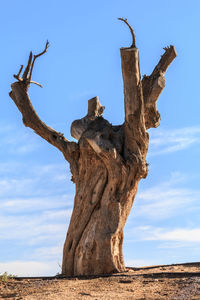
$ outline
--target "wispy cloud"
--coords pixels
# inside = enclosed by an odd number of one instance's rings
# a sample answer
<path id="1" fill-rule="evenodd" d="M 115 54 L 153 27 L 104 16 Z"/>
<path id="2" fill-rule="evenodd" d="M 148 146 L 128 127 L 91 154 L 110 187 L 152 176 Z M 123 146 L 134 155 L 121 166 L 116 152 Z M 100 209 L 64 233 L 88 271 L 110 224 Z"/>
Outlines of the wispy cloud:
<path id="1" fill-rule="evenodd" d="M 195 245 L 199 247 L 200 243 L 200 227 L 186 228 L 187 227 L 179 228 L 175 228 L 161 227 L 147 226 L 145 227 L 141 226 L 137 226 L 137 227 L 130 229 L 128 233 L 128 239 L 130 243 L 132 241 L 131 236 L 136 240 L 141 242 L 147 241 L 151 242 L 149 241 L 159 242 L 159 245 L 154 246 L 157 248 L 167 249 L 184 248 L 189 248 L 187 247 L 194 249 Z"/>
<path id="2" fill-rule="evenodd" d="M 151 230 L 151 234 L 146 237 L 145 240 L 153 240 L 166 241 L 181 242 L 200 243 L 200 228 L 176 228 L 172 230 L 168 230 L 160 228 L 154 228 Z"/>
<path id="3" fill-rule="evenodd" d="M 142 259 L 128 259 L 125 261 L 125 265 L 128 267 L 137 267 L 152 266 L 158 264 L 158 261 L 154 260 Z"/>
<path id="4" fill-rule="evenodd" d="M 41 241 L 48 240 L 52 243 L 56 243 L 62 239 L 64 242 L 64 238 L 71 214 L 71 209 L 67 210 L 58 211 L 46 211 L 42 213 L 37 213 L 37 214 L 18 216 L 20 215 L 12 216 L 5 216 L 1 215 L 0 222 L 0 236 L 1 240 L 10 240 L 20 243 L 31 245 L 35 244 L 40 245 Z"/>
<path id="5" fill-rule="evenodd" d="M 59 270 L 56 272 L 60 272 L 60 269 L 58 263 L 53 261 L 46 262 L 36 261 L 10 261 L 8 262 L 0 263 L 0 274 L 4 274 L 2 273 L 7 272 L 10 274 L 20 276 L 39 276 L 56 275 L 56 274 L 55 270 Z"/>
<path id="6" fill-rule="evenodd" d="M 19 198 L 10 199 L 2 201 L 1 202 L 1 213 L 8 214 L 27 214 L 44 211 L 50 210 L 65 209 L 69 207 L 71 207 L 73 199 L 72 195 L 65 194 L 60 196 L 44 197 L 36 197 L 23 199 Z"/>
<path id="7" fill-rule="evenodd" d="M 36 165 L 35 166 L 31 165 L 27 168 L 27 165 L 23 163 L 16 163 L 12 164 L 12 163 L 0 163 L 0 201 L 2 198 L 3 202 L 8 199 L 12 200 L 15 199 L 19 201 L 19 199 L 25 200 L 36 198 L 50 198 L 60 195 L 61 198 L 67 194 L 73 194 L 73 186 L 70 182 L 70 178 L 71 176 L 69 170 L 65 164 L 60 164 Z M 24 202 L 26 206 L 29 202 Z"/>
<path id="8" fill-rule="evenodd" d="M 12 259 L 20 258 L 30 259 L 38 261 L 43 253 L 43 261 L 52 260 L 51 265 L 54 265 L 54 262 L 61 261 L 61 252 L 72 210 L 73 200 L 74 196 L 73 191 L 70 186 L 69 175 L 69 171 L 67 172 L 65 165 L 57 164 L 38 165 L 27 168 L 25 164 L 19 163 L 13 165 L 8 163 L 2 163 L 0 166 L 0 204 L 1 208 L 0 215 L 0 240 L 4 248 L 8 244 L 12 243 L 13 247 L 17 246 L 19 249 L 23 248 L 22 253 L 16 251 Z M 51 250 L 44 256 L 45 247 Z M 60 246 L 60 250 L 56 255 L 56 249 Z M 45 265 L 44 266 L 44 273 L 47 273 Z M 54 247 L 54 255 L 51 248 Z M 67 186 L 67 178 L 69 183 Z M 30 275 L 33 274 L 31 270 Z"/>
<path id="9" fill-rule="evenodd" d="M 18 128 L 14 126 L 4 124 L 0 124 L 0 137 L 1 139 L 0 152 L 13 154 L 22 155 L 29 153 L 34 151 L 40 147 L 40 143 L 38 141 L 39 138 L 30 131 L 25 128 Z"/>
<path id="10" fill-rule="evenodd" d="M 144 194 L 139 194 L 138 198 L 145 200 L 135 205 L 135 213 L 137 216 L 149 218 L 158 220 L 171 218 L 172 216 L 184 214 L 184 210 L 185 210 L 192 205 L 194 210 L 194 205 L 199 208 L 198 202 L 200 198 L 200 191 L 195 191 L 187 189 L 181 188 L 176 188 L 162 189 L 162 187 L 158 187 L 153 190 L 145 191 Z"/>
<path id="11" fill-rule="evenodd" d="M 60 244 L 56 246 L 46 247 L 40 247 L 35 250 L 32 255 L 35 260 L 39 260 L 38 259 L 42 261 L 53 260 L 58 261 L 60 263 L 62 256 L 62 250 L 63 244 Z"/>
<path id="12" fill-rule="evenodd" d="M 155 131 L 151 131 L 150 136 L 150 150 L 149 155 L 151 156 L 170 153 L 179 151 L 200 143 L 200 126 L 196 126 L 194 127 L 187 127 L 179 129 L 164 130 L 158 129 Z"/>
<path id="13" fill-rule="evenodd" d="M 166 219 L 183 214 L 185 214 L 186 210 L 196 209 L 198 210 L 200 209 L 199 205 L 200 193 L 200 189 L 190 189 L 185 186 L 185 176 L 177 172 L 172 174 L 168 181 L 157 184 L 157 185 L 142 191 L 137 195 L 136 200 L 134 206 L 134 213 L 135 217 L 142 217 L 151 219 L 156 220 L 162 220 Z"/>

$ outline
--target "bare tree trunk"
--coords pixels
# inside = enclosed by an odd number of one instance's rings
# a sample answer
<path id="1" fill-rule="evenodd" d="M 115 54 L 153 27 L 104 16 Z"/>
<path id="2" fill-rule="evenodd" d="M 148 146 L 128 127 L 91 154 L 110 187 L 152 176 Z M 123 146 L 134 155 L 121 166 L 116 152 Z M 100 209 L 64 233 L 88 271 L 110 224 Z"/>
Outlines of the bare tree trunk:
<path id="1" fill-rule="evenodd" d="M 176 56 L 176 51 L 174 47 L 165 48 L 165 52 L 151 75 L 145 77 L 141 80 L 139 64 L 139 54 L 135 44 L 134 32 L 126 20 L 121 19 L 129 26 L 134 41 L 130 48 L 121 48 L 121 59 L 124 88 L 125 120 L 123 125 L 113 126 L 102 117 L 104 108 L 96 97 L 88 101 L 88 113 L 84 118 L 74 121 L 71 126 L 71 134 L 78 140 L 78 144 L 67 141 L 62 134 L 49 127 L 40 120 L 33 108 L 28 95 L 28 88 L 31 81 L 32 70 L 35 59 L 46 51 L 34 57 L 33 62 L 31 52 L 27 67 L 22 78 L 19 77 L 21 70 L 15 77 L 18 81 L 12 85 L 12 91 L 10 95 L 21 112 L 25 126 L 29 126 L 38 134 L 59 149 L 70 164 L 72 179 L 76 186 L 76 192 L 73 211 L 63 251 L 62 274 L 70 276 L 108 273 L 125 271 L 122 249 L 123 241 L 123 229 L 129 214 L 136 194 L 139 180 L 146 177 L 148 172 L 148 166 L 146 159 L 149 137 L 146 130 L 151 127 L 157 127 L 161 119 L 156 107 L 156 102 L 165 84 L 164 74 L 172 61 Z"/>

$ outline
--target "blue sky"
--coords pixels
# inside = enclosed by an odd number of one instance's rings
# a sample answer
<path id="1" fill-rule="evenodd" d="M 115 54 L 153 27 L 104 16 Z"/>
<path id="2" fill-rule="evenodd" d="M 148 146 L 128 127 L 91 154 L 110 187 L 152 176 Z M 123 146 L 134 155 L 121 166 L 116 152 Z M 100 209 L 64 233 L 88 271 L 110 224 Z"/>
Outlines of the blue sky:
<path id="1" fill-rule="evenodd" d="M 147 160 L 150 165 L 148 178 L 140 182 L 138 194 L 125 228 L 124 253 L 126 265 L 135 266 L 199 261 L 200 243 L 200 199 L 199 148 L 200 144 L 199 91 L 200 2 L 196 0 L 186 1 L 135 1 L 131 0 L 71 1 L 20 1 L 9 0 L 1 3 L 0 18 L 1 43 L 0 54 L 1 65 L 0 160 L 0 273 L 6 271 L 20 275 L 53 275 L 60 271 L 62 256 L 62 249 L 73 204 L 74 187 L 70 180 L 69 167 L 58 150 L 23 126 L 20 114 L 8 94 L 13 79 L 12 75 L 17 72 L 21 64 L 26 64 L 30 49 L 35 53 L 43 50 L 47 37 L 51 45 L 47 53 L 36 62 L 32 78 L 43 85 L 43 89 L 32 85 L 29 93 L 33 104 L 41 119 L 70 139 L 70 125 L 73 120 L 85 116 L 87 108 L 87 100 L 94 96 L 98 95 L 102 104 L 106 107 L 104 117 L 114 124 L 121 124 L 124 118 L 123 91 L 119 47 L 129 46 L 131 42 L 129 30 L 116 18 L 126 17 L 135 30 L 137 46 L 140 52 L 141 74 L 150 74 L 163 52 L 163 47 L 172 44 L 176 46 L 178 55 L 166 73 L 166 86 L 159 99 L 158 106 L 162 120 L 159 128 L 150 130 L 150 145 Z"/>

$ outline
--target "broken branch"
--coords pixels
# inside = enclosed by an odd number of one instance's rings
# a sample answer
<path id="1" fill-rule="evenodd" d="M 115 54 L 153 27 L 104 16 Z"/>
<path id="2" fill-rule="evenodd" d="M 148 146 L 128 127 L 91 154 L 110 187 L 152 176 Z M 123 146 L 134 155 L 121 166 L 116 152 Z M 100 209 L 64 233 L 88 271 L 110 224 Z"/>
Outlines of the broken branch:
<path id="1" fill-rule="evenodd" d="M 165 78 L 164 76 L 166 71 L 171 63 L 175 58 L 177 54 L 175 47 L 171 45 L 172 46 L 164 48 L 165 52 L 161 57 L 161 58 L 150 76 L 146 76 L 145 74 L 142 80 L 143 93 L 145 109 L 145 120 L 146 128 L 154 127 L 154 128 L 158 126 L 160 122 L 160 115 L 156 107 L 156 102 L 165 86 Z"/>
<path id="2" fill-rule="evenodd" d="M 129 27 L 132 37 L 132 43 L 130 47 L 131 48 L 136 48 L 136 43 L 134 31 L 133 29 L 128 22 L 127 19 L 122 18 L 118 18 L 118 20 L 122 21 Z"/>

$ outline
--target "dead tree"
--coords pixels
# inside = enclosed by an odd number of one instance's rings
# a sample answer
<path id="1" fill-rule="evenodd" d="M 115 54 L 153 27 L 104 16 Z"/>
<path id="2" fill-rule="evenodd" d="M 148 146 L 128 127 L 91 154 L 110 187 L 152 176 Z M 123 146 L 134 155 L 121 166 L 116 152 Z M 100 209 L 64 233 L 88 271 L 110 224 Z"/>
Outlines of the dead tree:
<path id="1" fill-rule="evenodd" d="M 18 80 L 11 85 L 12 90 L 9 94 L 21 113 L 24 125 L 31 128 L 39 135 L 60 150 L 70 165 L 72 180 L 76 186 L 76 192 L 73 211 L 71 218 L 63 251 L 62 274 L 70 276 L 120 272 L 125 270 L 122 248 L 123 242 L 123 230 L 132 206 L 140 179 L 146 177 L 148 172 L 148 165 L 146 161 L 149 139 L 147 129 L 158 126 L 160 122 L 160 115 L 155 104 L 165 85 L 165 73 L 170 64 L 176 56 L 175 46 L 166 47 L 163 55 L 150 76 L 145 75 L 141 81 L 139 62 L 139 53 L 136 47 L 134 31 L 125 19 L 119 19 L 127 24 L 132 34 L 133 42 L 130 47 L 120 49 L 124 91 L 125 119 L 122 125 L 114 126 L 102 117 L 104 107 L 100 103 L 97 96 L 88 101 L 88 112 L 86 116 L 73 122 L 71 126 L 71 134 L 78 142 L 70 142 L 62 134 L 47 126 L 39 117 L 32 106 L 28 93 L 30 83 L 41 85 L 31 80 L 35 60 L 47 51 L 48 41 L 43 52 L 33 56 L 31 51 L 22 79 L 20 76 L 23 66 L 19 70 L 18 74 L 13 76 Z"/>

